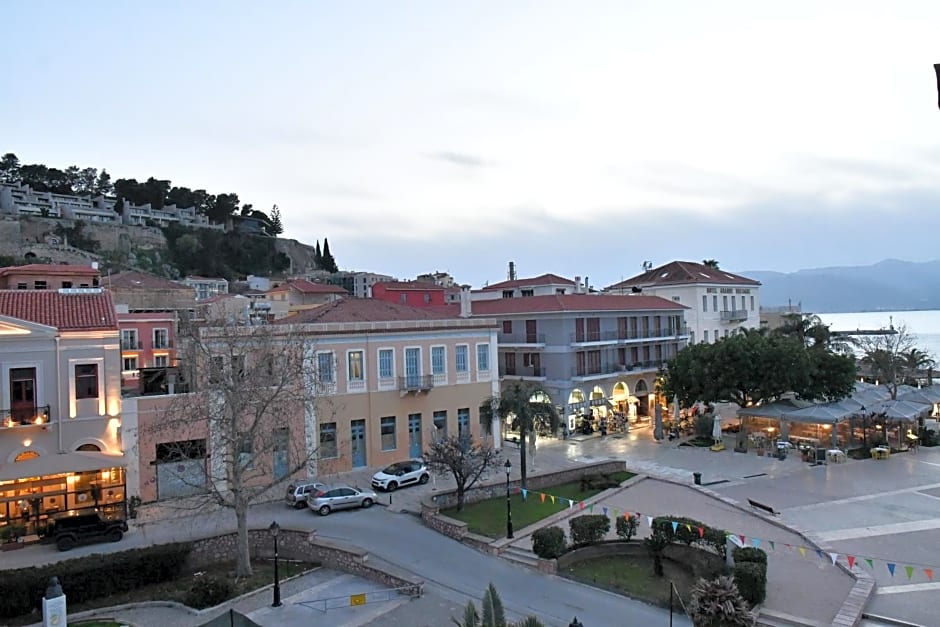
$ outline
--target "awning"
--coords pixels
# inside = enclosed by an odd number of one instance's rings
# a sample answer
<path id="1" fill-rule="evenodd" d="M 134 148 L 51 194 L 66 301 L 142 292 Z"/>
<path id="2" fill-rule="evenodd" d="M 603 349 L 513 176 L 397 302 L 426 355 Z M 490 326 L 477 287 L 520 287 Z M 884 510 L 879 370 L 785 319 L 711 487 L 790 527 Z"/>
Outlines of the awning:
<path id="1" fill-rule="evenodd" d="M 739 417 L 754 417 L 779 419 L 785 413 L 803 409 L 814 405 L 812 402 L 790 398 L 778 400 L 767 404 L 741 408 L 736 412 Z"/>
<path id="2" fill-rule="evenodd" d="M 795 411 L 787 412 L 783 414 L 783 418 L 792 421 L 813 424 L 835 424 L 844 420 L 852 416 L 855 412 L 837 403 L 824 404 L 816 405 Z"/>
<path id="3" fill-rule="evenodd" d="M 877 416 L 883 416 L 888 420 L 906 422 L 915 420 L 919 417 L 927 414 L 932 410 L 932 406 L 928 404 L 918 403 L 901 400 L 889 400 L 878 404 L 869 408 L 869 412 Z"/>
<path id="4" fill-rule="evenodd" d="M 0 480 L 8 480 L 76 472 L 91 471 L 126 466 L 126 457 L 122 454 L 112 454 L 97 452 L 74 452 L 61 454 L 49 454 L 19 462 L 10 462 L 0 466 Z"/>

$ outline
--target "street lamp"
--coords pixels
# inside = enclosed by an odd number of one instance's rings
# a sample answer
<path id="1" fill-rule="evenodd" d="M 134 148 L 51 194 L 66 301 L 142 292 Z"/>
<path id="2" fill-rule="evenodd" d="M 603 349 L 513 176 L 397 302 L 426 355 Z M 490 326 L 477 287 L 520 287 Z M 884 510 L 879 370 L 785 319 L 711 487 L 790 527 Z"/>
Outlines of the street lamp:
<path id="1" fill-rule="evenodd" d="M 279 536 L 280 527 L 276 521 L 273 521 L 269 527 L 269 531 L 274 540 L 274 577 L 273 600 L 272 607 L 279 607 L 282 605 L 281 600 L 279 578 L 278 534 Z"/>
<path id="2" fill-rule="evenodd" d="M 507 514 L 507 538 L 511 539 L 514 537 L 511 511 L 510 490 L 510 475 L 512 467 L 511 461 L 507 459 L 504 465 L 506 473 L 506 492 Z"/>

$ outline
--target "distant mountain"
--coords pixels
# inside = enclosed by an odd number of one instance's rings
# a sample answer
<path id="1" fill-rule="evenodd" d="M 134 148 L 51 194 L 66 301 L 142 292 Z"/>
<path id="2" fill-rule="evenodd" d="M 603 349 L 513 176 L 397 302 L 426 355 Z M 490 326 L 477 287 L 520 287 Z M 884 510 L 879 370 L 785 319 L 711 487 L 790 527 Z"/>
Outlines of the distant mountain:
<path id="1" fill-rule="evenodd" d="M 890 259 L 868 266 L 835 267 L 806 269 L 791 273 L 767 271 L 748 271 L 734 272 L 761 282 L 760 299 L 763 306 L 801 304 L 803 312 L 824 313 L 929 309 L 940 309 L 940 260 L 919 263 Z"/>

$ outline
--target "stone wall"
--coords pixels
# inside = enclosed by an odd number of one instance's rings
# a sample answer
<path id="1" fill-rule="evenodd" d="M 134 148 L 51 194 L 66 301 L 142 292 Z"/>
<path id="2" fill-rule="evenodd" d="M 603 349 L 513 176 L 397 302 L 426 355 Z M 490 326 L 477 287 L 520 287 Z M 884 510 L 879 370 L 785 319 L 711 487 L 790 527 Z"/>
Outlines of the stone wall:
<path id="1" fill-rule="evenodd" d="M 288 559 L 315 562 L 365 578 L 390 588 L 398 588 L 405 594 L 415 597 L 421 595 L 423 586 L 422 581 L 359 548 L 317 538 L 315 532 L 311 532 L 281 528 L 278 538 L 278 556 Z M 221 561 L 230 560 L 236 551 L 236 532 L 193 541 L 189 561 L 191 567 L 198 568 Z M 268 528 L 249 530 L 249 549 L 252 557 L 271 559 L 274 553 L 273 541 Z"/>

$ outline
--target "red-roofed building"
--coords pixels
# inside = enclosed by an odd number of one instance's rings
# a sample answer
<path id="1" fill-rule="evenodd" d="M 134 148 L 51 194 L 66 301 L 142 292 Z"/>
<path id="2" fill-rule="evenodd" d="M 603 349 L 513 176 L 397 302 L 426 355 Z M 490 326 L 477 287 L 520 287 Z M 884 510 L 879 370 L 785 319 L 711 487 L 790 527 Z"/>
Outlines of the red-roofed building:
<path id="1" fill-rule="evenodd" d="M 445 296 L 447 288 L 433 283 L 420 281 L 392 281 L 377 283 L 372 286 L 372 298 L 417 307 L 438 307 L 446 304 Z"/>
<path id="2" fill-rule="evenodd" d="M 620 294 L 634 292 L 658 296 L 680 303 L 688 307 L 685 317 L 690 333 L 690 342 L 715 342 L 734 333 L 739 329 L 760 328 L 760 311 L 759 282 L 703 263 L 684 261 L 673 261 L 606 288 L 605 293 Z"/>
<path id="3" fill-rule="evenodd" d="M 687 308 L 680 303 L 649 295 L 560 294 L 476 300 L 464 291 L 461 304 L 441 309 L 455 316 L 494 318 L 499 321 L 498 346 L 500 380 L 526 380 L 536 382 L 566 417 L 569 429 L 575 429 L 581 416 L 586 414 L 599 421 L 612 419 L 614 412 L 628 418 L 633 424 L 645 422 L 653 410 L 655 377 L 660 367 L 686 345 L 689 339 L 683 316 Z"/>
<path id="4" fill-rule="evenodd" d="M 265 292 L 262 300 L 270 303 L 271 319 L 279 319 L 308 309 L 315 308 L 328 303 L 334 302 L 349 295 L 342 287 L 326 283 L 316 283 L 303 278 L 293 278 L 273 287 Z"/>
<path id="5" fill-rule="evenodd" d="M 553 274 L 549 273 L 532 278 L 508 280 L 486 286 L 472 292 L 472 300 L 489 300 L 503 298 L 515 298 L 550 295 L 561 295 L 579 293 L 584 291 L 578 276 L 575 281 Z"/>
<path id="6" fill-rule="evenodd" d="M 34 534 L 55 513 L 99 509 L 115 515 L 125 515 L 125 443 L 121 429 L 121 357 L 117 317 L 111 295 L 105 290 L 72 288 L 60 290 L 0 290 L 0 526 L 14 522 L 26 525 L 26 535 Z"/>
<path id="7" fill-rule="evenodd" d="M 55 290 L 63 288 L 91 288 L 99 286 L 100 274 L 97 267 L 62 264 L 30 264 L 21 266 L 15 266 L 0 268 L 0 289 L 21 290 Z"/>

